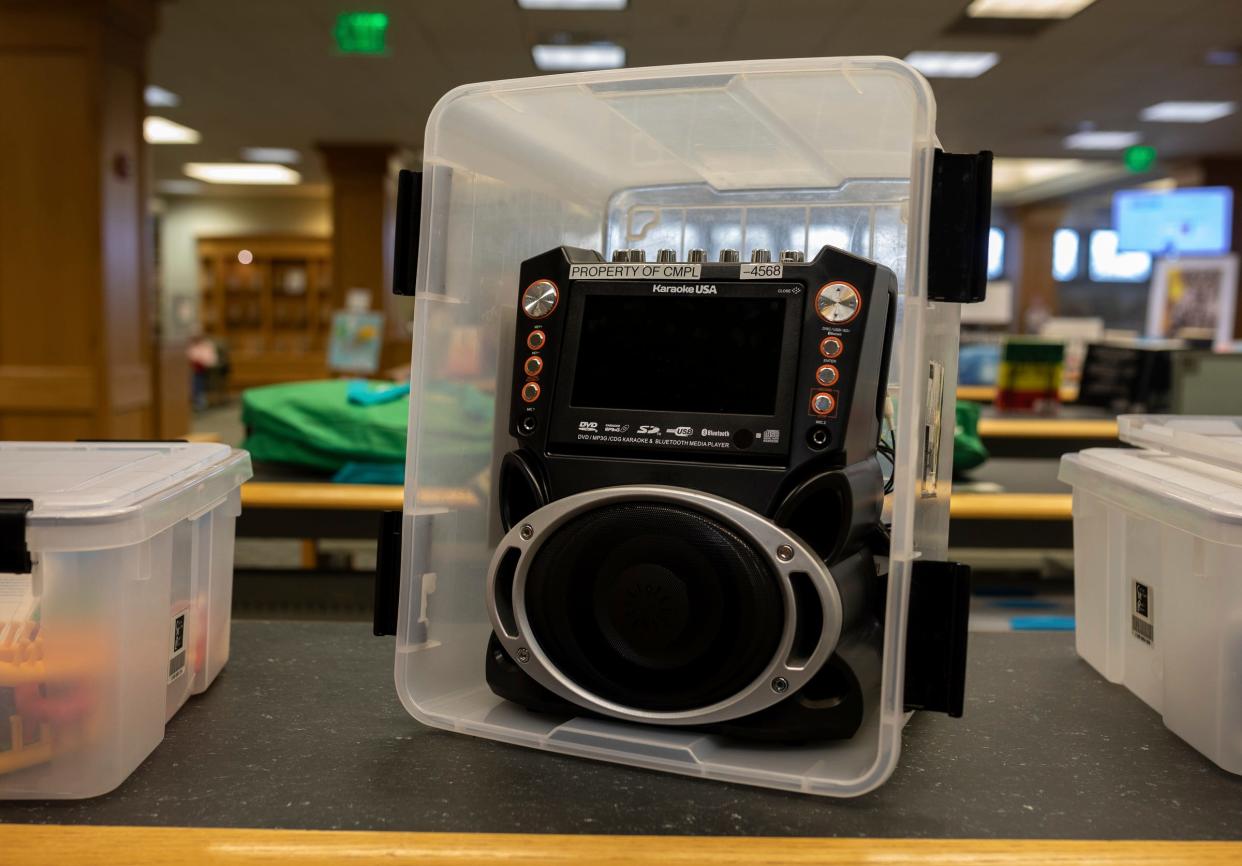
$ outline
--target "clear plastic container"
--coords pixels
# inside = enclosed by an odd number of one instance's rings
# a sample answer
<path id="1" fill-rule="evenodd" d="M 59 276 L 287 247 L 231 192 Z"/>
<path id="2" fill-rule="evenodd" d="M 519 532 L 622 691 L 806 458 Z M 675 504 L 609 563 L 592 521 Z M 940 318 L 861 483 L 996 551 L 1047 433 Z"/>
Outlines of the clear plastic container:
<path id="1" fill-rule="evenodd" d="M 1060 478 L 1073 486 L 1076 638 L 1077 653 L 1112 682 L 1123 684 L 1164 717 L 1165 725 L 1225 770 L 1242 774 L 1242 418 L 1123 416 L 1119 424 L 1122 438 L 1143 449 L 1091 449 L 1062 458 Z"/>
<path id="2" fill-rule="evenodd" d="M 396 688 L 409 712 L 429 725 L 537 748 L 717 779 L 841 797 L 862 794 L 887 780 L 898 759 L 902 723 L 904 629 L 911 564 L 918 557 L 943 558 L 946 551 L 953 423 L 960 307 L 927 300 L 925 259 L 936 106 L 926 80 L 900 61 L 878 57 L 755 61 L 584 73 L 468 85 L 451 91 L 434 107 L 426 130 L 400 608 L 395 671 Z M 490 626 L 483 596 L 489 559 L 501 534 L 494 501 L 434 513 L 414 508 L 421 492 L 449 476 L 489 483 L 513 442 L 506 429 L 509 375 L 520 262 L 562 244 L 596 249 L 606 257 L 619 248 L 738 248 L 745 258 L 753 247 L 802 250 L 810 258 L 826 243 L 872 258 L 895 271 L 901 289 L 889 388 L 896 407 L 897 456 L 882 693 L 859 734 L 846 742 L 774 749 L 693 732 L 596 719 L 533 714 L 493 696 L 484 679 L 484 657 Z M 453 348 L 467 331 L 486 362 L 478 392 L 498 398 L 490 454 L 443 435 L 449 412 L 441 393 L 451 384 Z"/>
<path id="3" fill-rule="evenodd" d="M 163 739 L 165 724 L 191 695 L 206 690 L 228 658 L 235 520 L 240 511 L 240 486 L 251 474 L 249 455 L 223 445 L 172 443 L 4 443 L 0 444 L 0 501 L 30 500 L 24 533 L 33 566 L 29 574 L 0 574 L 0 798 L 78 798 L 95 796 L 116 788 Z"/>

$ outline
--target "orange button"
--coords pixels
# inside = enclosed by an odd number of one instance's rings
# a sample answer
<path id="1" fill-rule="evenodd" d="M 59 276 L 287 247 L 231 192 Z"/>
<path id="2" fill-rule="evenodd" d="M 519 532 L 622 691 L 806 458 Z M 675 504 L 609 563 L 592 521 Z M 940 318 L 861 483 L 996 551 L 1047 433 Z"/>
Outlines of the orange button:
<path id="1" fill-rule="evenodd" d="M 531 377 L 538 376 L 543 368 L 543 362 L 542 358 L 535 356 L 531 356 L 525 361 L 524 368 L 527 375 Z"/>
<path id="2" fill-rule="evenodd" d="M 830 387 L 836 383 L 839 377 L 838 371 L 835 365 L 827 364 L 823 364 L 817 370 L 815 378 L 817 383 L 826 387 Z"/>
<path id="3" fill-rule="evenodd" d="M 526 342 L 527 346 L 532 350 L 539 350 L 546 344 L 546 333 L 541 330 L 533 330 L 528 336 Z"/>
<path id="4" fill-rule="evenodd" d="M 831 415 L 835 408 L 835 400 L 833 396 L 826 392 L 818 392 L 812 395 L 810 406 L 812 413 L 822 416 Z"/>
<path id="5" fill-rule="evenodd" d="M 841 338 L 834 336 L 829 336 L 822 339 L 819 346 L 821 355 L 826 358 L 836 358 L 843 352 L 843 344 Z"/>
<path id="6" fill-rule="evenodd" d="M 539 397 L 541 390 L 537 382 L 527 382 L 523 387 L 521 391 L 521 397 L 524 402 L 531 403 L 535 402 Z"/>

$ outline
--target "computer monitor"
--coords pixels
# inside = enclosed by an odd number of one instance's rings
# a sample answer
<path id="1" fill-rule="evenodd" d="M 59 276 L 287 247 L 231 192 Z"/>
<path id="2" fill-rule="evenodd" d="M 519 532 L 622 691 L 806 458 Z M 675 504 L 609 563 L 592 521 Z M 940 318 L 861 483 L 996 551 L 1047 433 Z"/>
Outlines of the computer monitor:
<path id="1" fill-rule="evenodd" d="M 1113 198 L 1113 223 L 1118 235 L 1118 251 L 1142 251 L 1159 254 L 1185 254 L 1212 255 L 1227 252 L 1231 245 L 1232 188 L 1226 187 L 1201 187 L 1163 191 L 1127 190 L 1116 193 Z"/>

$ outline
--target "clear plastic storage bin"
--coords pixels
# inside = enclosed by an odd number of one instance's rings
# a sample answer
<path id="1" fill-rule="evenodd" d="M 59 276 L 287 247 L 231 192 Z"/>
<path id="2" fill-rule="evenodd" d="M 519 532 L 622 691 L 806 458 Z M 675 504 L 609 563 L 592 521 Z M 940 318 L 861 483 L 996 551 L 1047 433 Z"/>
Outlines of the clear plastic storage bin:
<path id="1" fill-rule="evenodd" d="M 927 300 L 925 263 L 936 107 L 927 81 L 899 60 L 877 57 L 756 61 L 583 73 L 468 85 L 447 94 L 432 111 L 426 129 L 400 605 L 395 670 L 396 687 L 408 711 L 428 725 L 537 748 L 693 775 L 818 794 L 855 796 L 876 787 L 892 773 L 901 746 L 904 631 L 911 565 L 917 557 L 943 558 L 946 550 L 954 404 L 960 307 Z M 810 259 L 825 243 L 875 260 L 896 272 L 900 293 L 889 390 L 896 407 L 896 485 L 891 501 L 892 538 L 882 696 L 861 730 L 850 741 L 775 749 L 699 733 L 590 718 L 533 714 L 493 696 L 483 677 L 490 628 L 484 596 L 489 557 L 502 534 L 486 489 L 473 506 L 415 512 L 445 478 L 494 479 L 500 458 L 514 446 L 505 426 L 520 262 L 559 245 L 591 248 L 607 257 L 620 248 L 674 248 L 682 261 L 689 249 L 801 249 Z M 491 452 L 480 454 L 473 440 L 443 435 L 452 413 L 442 394 L 462 380 L 451 364 L 466 343 L 483 365 L 471 387 L 497 401 Z"/>
<path id="2" fill-rule="evenodd" d="M 1166 726 L 1227 771 L 1242 774 L 1242 419 L 1186 416 L 1123 416 L 1120 420 L 1121 438 L 1142 450 L 1092 449 L 1063 457 L 1059 478 L 1073 486 L 1076 632 L 1077 652 L 1111 682 L 1123 684 L 1162 715 Z"/>
<path id="3" fill-rule="evenodd" d="M 0 798 L 76 798 L 100 795 L 118 786 L 162 740 L 165 724 L 190 695 L 206 690 L 228 658 L 235 520 L 240 511 L 240 486 L 251 474 L 249 455 L 223 445 L 172 443 L 0 443 L 0 549 L 5 555 L 0 572 Z"/>

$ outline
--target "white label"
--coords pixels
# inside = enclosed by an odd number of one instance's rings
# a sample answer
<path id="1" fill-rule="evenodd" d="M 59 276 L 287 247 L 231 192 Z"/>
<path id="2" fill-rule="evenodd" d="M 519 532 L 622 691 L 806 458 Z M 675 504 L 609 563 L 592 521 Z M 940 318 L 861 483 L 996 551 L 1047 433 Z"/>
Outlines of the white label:
<path id="1" fill-rule="evenodd" d="M 168 683 L 172 683 L 181 677 L 185 672 L 188 653 L 186 645 L 189 609 L 185 608 L 172 615 L 171 624 L 170 658 L 169 665 Z"/>
<path id="2" fill-rule="evenodd" d="M 740 279 L 744 280 L 755 279 L 778 279 L 783 277 L 783 263 L 751 263 L 740 265 Z"/>
<path id="3" fill-rule="evenodd" d="M 1131 606 L 1131 616 L 1132 634 L 1140 640 L 1150 645 L 1154 645 L 1154 588 L 1137 580 L 1132 580 Z"/>
<path id="4" fill-rule="evenodd" d="M 938 472 L 940 456 L 944 386 L 944 374 L 943 365 L 938 362 L 931 362 L 929 366 L 926 397 L 926 411 L 922 442 L 923 462 L 920 492 L 921 498 L 934 498 L 937 494 Z"/>
<path id="5" fill-rule="evenodd" d="M 591 263 L 570 265 L 569 280 L 622 280 L 645 279 L 677 279 L 698 280 L 701 274 L 701 265 L 688 263 Z"/>

